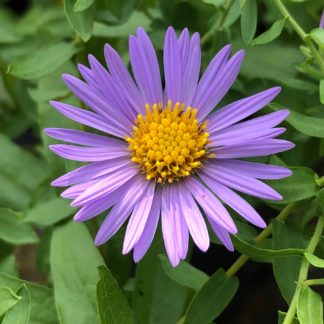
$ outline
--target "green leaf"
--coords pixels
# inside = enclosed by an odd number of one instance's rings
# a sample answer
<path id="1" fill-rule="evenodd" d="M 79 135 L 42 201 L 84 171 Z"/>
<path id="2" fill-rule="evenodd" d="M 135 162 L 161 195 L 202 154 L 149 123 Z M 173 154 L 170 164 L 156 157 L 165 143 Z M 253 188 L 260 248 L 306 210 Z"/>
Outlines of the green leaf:
<path id="1" fill-rule="evenodd" d="M 68 20 L 71 26 L 84 42 L 87 42 L 91 38 L 93 29 L 94 15 L 94 5 L 92 5 L 83 11 L 75 12 L 75 0 L 64 0 L 64 10 Z M 81 1 L 84 2 L 86 1 Z"/>
<path id="2" fill-rule="evenodd" d="M 287 313 L 285 312 L 283 312 L 279 310 L 278 313 L 278 324 L 283 324 L 285 317 Z M 300 324 L 300 323 L 297 318 L 298 317 L 294 317 L 294 318 L 291 323 L 292 324 Z"/>
<path id="3" fill-rule="evenodd" d="M 224 5 L 225 1 L 226 0 L 202 0 L 203 3 L 204 1 L 204 3 L 212 5 L 217 8 L 223 5 Z"/>
<path id="4" fill-rule="evenodd" d="M 282 32 L 283 28 L 284 28 L 286 19 L 282 19 L 282 20 L 275 21 L 269 29 L 257 37 L 252 41 L 251 46 L 253 46 L 265 44 L 269 43 L 279 37 Z"/>
<path id="5" fill-rule="evenodd" d="M 53 72 L 69 60 L 72 56 L 82 49 L 71 43 L 61 42 L 56 44 L 43 48 L 38 49 L 35 53 L 33 53 L 22 60 L 15 63 L 9 65 L 7 72 L 16 77 L 22 79 L 31 80 L 40 78 L 49 74 Z"/>
<path id="6" fill-rule="evenodd" d="M 27 287 L 24 283 L 23 285 L 17 292 L 17 294 L 21 299 L 17 305 L 9 310 L 6 314 L 2 322 L 2 324 L 27 324 L 32 323 L 30 320 L 31 311 L 32 303 L 29 292 Z"/>
<path id="7" fill-rule="evenodd" d="M 11 244 L 19 245 L 22 244 L 32 244 L 38 242 L 38 237 L 30 225 L 25 223 L 20 219 L 19 219 L 15 213 L 7 209 L 0 209 L 0 239 Z"/>
<path id="8" fill-rule="evenodd" d="M 277 201 L 271 201 L 271 203 L 280 204 L 285 204 L 301 200 L 312 197 L 316 195 L 319 189 L 315 181 L 315 174 L 313 170 L 306 167 L 293 167 L 289 166 L 289 168 L 293 173 L 292 175 L 286 178 L 278 180 L 268 181 L 266 182 L 283 196 L 283 200 Z"/>
<path id="9" fill-rule="evenodd" d="M 136 32 L 136 30 L 139 25 L 145 29 L 148 32 L 150 29 L 151 20 L 143 13 L 138 11 L 134 11 L 130 16 L 126 22 L 120 25 L 114 26 L 109 26 L 103 23 L 99 22 L 95 22 L 94 27 L 94 36 L 101 37 L 114 37 L 112 38 L 121 37 L 127 37 L 131 34 Z"/>
<path id="10" fill-rule="evenodd" d="M 74 5 L 74 12 L 80 12 L 85 10 L 89 8 L 94 2 L 94 0 L 77 0 Z"/>
<path id="11" fill-rule="evenodd" d="M 297 256 L 279 256 L 273 258 L 273 270 L 275 277 L 277 283 L 282 295 L 289 305 L 290 303 L 295 291 L 299 273 L 301 261 L 301 258 Z M 305 246 L 303 237 L 301 232 L 296 227 L 292 225 L 287 222 L 284 223 L 274 219 L 272 222 L 273 249 L 294 248 L 304 248 Z"/>
<path id="12" fill-rule="evenodd" d="M 134 315 L 123 293 L 118 284 L 107 267 L 103 266 L 98 267 L 100 279 L 97 285 L 97 296 L 99 308 L 99 313 L 101 321 L 101 324 L 107 324 L 134 323 Z"/>
<path id="13" fill-rule="evenodd" d="M 27 211 L 24 221 L 43 227 L 55 224 L 56 223 L 71 215 L 76 210 L 70 206 L 70 201 L 58 197 L 47 201 L 40 203 Z"/>
<path id="14" fill-rule="evenodd" d="M 270 258 L 278 256 L 303 255 L 304 251 L 303 249 L 290 248 L 284 249 L 272 250 L 259 247 L 246 242 L 239 237 L 237 236 L 233 236 L 232 239 L 236 249 L 241 253 L 250 256 L 250 257 L 255 259 L 262 258 Z"/>
<path id="15" fill-rule="evenodd" d="M 0 273 L 0 286 L 5 286 L 9 287 L 12 291 L 17 291 L 25 284 L 27 288 L 30 295 L 31 304 L 30 315 L 30 321 L 27 323 L 52 324 L 58 324 L 57 314 L 55 308 L 54 303 L 53 294 L 52 290 L 46 287 L 39 285 L 33 284 L 5 274 Z M 19 323 L 20 322 L 15 322 L 15 324 Z"/>
<path id="16" fill-rule="evenodd" d="M 316 198 L 317 202 L 321 207 L 324 212 L 324 188 L 322 188 L 318 193 Z"/>
<path id="17" fill-rule="evenodd" d="M 136 270 L 135 287 L 132 297 L 132 303 L 136 316 L 137 323 L 156 323 L 163 324 L 176 323 L 185 311 L 186 306 L 188 302 L 188 297 L 192 295 L 192 291 L 184 286 L 180 285 L 168 277 L 164 270 L 160 259 L 158 255 L 164 252 L 163 241 L 161 237 L 161 232 L 157 232 L 149 251 L 137 266 Z"/>
<path id="18" fill-rule="evenodd" d="M 256 0 L 246 0 L 241 10 L 241 27 L 242 37 L 244 41 L 246 44 L 250 44 L 254 36 L 256 31 L 257 21 L 257 7 Z"/>
<path id="19" fill-rule="evenodd" d="M 168 259 L 165 255 L 160 255 L 161 262 L 164 269 L 167 275 L 173 280 L 182 285 L 192 289 L 198 292 L 204 284 L 208 281 L 209 277 L 208 275 L 192 266 L 188 263 L 183 261 L 179 263 L 178 267 L 172 267 Z"/>
<path id="20" fill-rule="evenodd" d="M 324 29 L 320 28 L 314 28 L 309 34 L 310 36 L 318 45 L 323 46 L 324 46 Z"/>
<path id="21" fill-rule="evenodd" d="M 319 88 L 319 95 L 321 104 L 324 104 L 324 79 L 322 79 L 321 81 L 320 79 Z"/>
<path id="22" fill-rule="evenodd" d="M 10 288 L 6 287 L 0 287 L 0 317 L 5 314 L 8 310 L 18 303 L 21 298 L 22 297 L 17 296 Z"/>
<path id="23" fill-rule="evenodd" d="M 297 306 L 297 314 L 300 324 L 323 324 L 323 308 L 322 299 L 320 295 L 307 286 L 301 284 L 298 297 Z"/>
<path id="24" fill-rule="evenodd" d="M 189 305 L 186 314 L 184 324 L 193 324 L 210 323 L 219 315 L 230 302 L 234 296 L 240 283 L 236 277 L 228 277 L 223 269 L 220 269 L 214 273 L 201 289 L 194 296 Z"/>
<path id="25" fill-rule="evenodd" d="M 100 254 L 94 245 L 93 241 L 87 229 L 84 224 L 72 222 L 69 222 L 56 228 L 52 236 L 50 260 L 52 272 L 56 306 L 60 315 L 60 317 L 63 323 L 76 323 L 81 324 L 98 323 L 97 312 L 96 285 L 99 279 L 97 267 L 104 264 Z"/>
<path id="26" fill-rule="evenodd" d="M 324 268 L 324 259 L 322 259 L 314 255 L 307 252 L 304 253 L 304 254 L 309 263 L 315 267 L 322 268 Z"/>

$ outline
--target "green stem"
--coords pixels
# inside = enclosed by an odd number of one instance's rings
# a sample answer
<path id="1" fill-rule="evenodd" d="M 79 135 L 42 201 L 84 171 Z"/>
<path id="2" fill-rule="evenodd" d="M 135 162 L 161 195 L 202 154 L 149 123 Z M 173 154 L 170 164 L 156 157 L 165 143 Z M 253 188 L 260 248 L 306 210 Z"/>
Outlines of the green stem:
<path id="1" fill-rule="evenodd" d="M 310 50 L 322 73 L 324 74 L 324 60 L 323 58 L 315 47 L 312 41 L 309 36 L 305 32 L 297 22 L 291 15 L 281 0 L 274 0 L 274 3 L 285 19 L 286 17 L 287 21 L 289 21 L 290 24 L 302 40 Z"/>
<path id="2" fill-rule="evenodd" d="M 233 264 L 227 271 L 226 274 L 230 277 L 235 275 L 236 273 L 250 258 L 249 256 L 242 254 Z M 277 220 L 281 220 L 281 221 L 287 218 L 295 208 L 296 207 L 296 203 L 292 203 L 285 206 L 285 207 L 279 214 L 276 218 Z M 272 226 L 270 223 L 254 240 L 256 244 L 261 242 L 272 234 Z"/>
<path id="3" fill-rule="evenodd" d="M 304 284 L 309 286 L 314 285 L 324 285 L 324 279 L 310 279 L 305 281 L 304 280 Z"/>
<path id="4" fill-rule="evenodd" d="M 217 30 L 222 30 L 222 29 L 227 17 L 230 10 L 235 1 L 236 0 L 229 0 L 224 8 L 224 11 L 217 23 L 211 27 L 211 29 L 202 37 L 201 41 L 201 45 L 202 47 L 207 43 Z"/>
<path id="5" fill-rule="evenodd" d="M 309 268 L 310 264 L 304 256 L 303 258 L 300 270 L 298 279 L 298 283 L 293 298 L 291 302 L 287 313 L 284 320 L 283 324 L 289 324 L 293 323 L 295 317 L 297 306 L 297 302 L 299 294 L 300 288 L 300 283 L 304 284 L 307 278 Z M 313 254 L 320 240 L 323 231 L 324 225 L 324 216 L 321 216 L 318 220 L 314 233 L 306 250 L 307 253 Z"/>

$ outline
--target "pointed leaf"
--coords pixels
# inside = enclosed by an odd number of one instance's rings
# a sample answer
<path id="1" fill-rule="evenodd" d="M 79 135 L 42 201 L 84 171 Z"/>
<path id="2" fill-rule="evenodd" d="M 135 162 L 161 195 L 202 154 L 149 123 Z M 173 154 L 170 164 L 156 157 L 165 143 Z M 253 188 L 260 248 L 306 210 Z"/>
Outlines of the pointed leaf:
<path id="1" fill-rule="evenodd" d="M 269 29 L 254 39 L 251 44 L 253 46 L 259 45 L 266 44 L 274 40 L 278 37 L 279 37 L 282 32 L 283 29 L 285 24 L 286 19 L 282 19 L 282 20 L 275 21 Z"/>
<path id="2" fill-rule="evenodd" d="M 324 259 L 322 259 L 314 255 L 307 252 L 304 253 L 304 254 L 309 263 L 315 267 L 322 268 L 324 268 Z"/>
<path id="3" fill-rule="evenodd" d="M 6 287 L 0 287 L 0 317 L 5 314 L 8 310 L 18 303 L 21 298 L 22 297 L 17 296 L 10 288 Z"/>
<path id="4" fill-rule="evenodd" d="M 254 36 L 256 31 L 257 21 L 257 7 L 256 0 L 246 0 L 241 10 L 241 25 L 242 37 L 244 41 L 246 44 L 250 44 Z"/>

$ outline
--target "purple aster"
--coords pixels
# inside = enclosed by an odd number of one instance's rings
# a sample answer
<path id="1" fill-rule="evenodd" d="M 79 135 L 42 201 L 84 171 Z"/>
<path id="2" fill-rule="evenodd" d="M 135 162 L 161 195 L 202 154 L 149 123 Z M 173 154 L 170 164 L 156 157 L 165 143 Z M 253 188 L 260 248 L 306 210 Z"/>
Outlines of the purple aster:
<path id="1" fill-rule="evenodd" d="M 320 21 L 320 25 L 319 26 L 320 28 L 324 28 L 324 11 L 323 9 Z"/>
<path id="2" fill-rule="evenodd" d="M 157 56 L 149 38 L 143 29 L 139 28 L 136 35 L 129 38 L 130 61 L 135 81 L 131 76 L 121 58 L 111 46 L 106 45 L 104 51 L 108 71 L 91 54 L 89 58 L 90 68 L 79 64 L 79 70 L 85 82 L 71 75 L 64 75 L 63 80 L 70 89 L 90 110 L 81 109 L 61 102 L 50 103 L 60 113 L 77 122 L 95 129 L 102 134 L 96 134 L 72 129 L 50 128 L 45 130 L 48 136 L 73 144 L 57 144 L 49 146 L 52 151 L 63 158 L 89 163 L 60 177 L 53 182 L 53 186 L 70 186 L 61 196 L 72 200 L 71 205 L 80 208 L 73 219 L 77 221 L 86 221 L 111 208 L 96 236 L 95 242 L 98 246 L 110 239 L 128 219 L 123 248 L 124 255 L 133 249 L 134 261 L 139 261 L 147 251 L 154 237 L 160 218 L 166 251 L 173 267 L 186 257 L 188 249 L 189 233 L 199 249 L 206 252 L 210 243 L 206 220 L 227 249 L 233 250 L 230 234 L 237 234 L 237 229 L 224 204 L 230 207 L 252 224 L 261 227 L 267 226 L 256 210 L 235 192 L 240 192 L 263 199 L 280 200 L 282 195 L 258 179 L 280 179 L 290 175 L 291 171 L 283 167 L 244 161 L 239 159 L 273 154 L 288 150 L 294 146 L 291 142 L 274 138 L 286 130 L 276 125 L 287 117 L 289 110 L 282 110 L 248 120 L 244 120 L 267 105 L 281 90 L 278 86 L 239 100 L 213 111 L 223 98 L 237 77 L 244 55 L 243 49 L 230 57 L 231 46 L 227 45 L 217 53 L 199 80 L 201 54 L 199 34 L 195 32 L 191 38 L 186 28 L 177 39 L 174 29 L 170 27 L 166 32 L 163 55 L 165 86 L 163 90 Z"/>

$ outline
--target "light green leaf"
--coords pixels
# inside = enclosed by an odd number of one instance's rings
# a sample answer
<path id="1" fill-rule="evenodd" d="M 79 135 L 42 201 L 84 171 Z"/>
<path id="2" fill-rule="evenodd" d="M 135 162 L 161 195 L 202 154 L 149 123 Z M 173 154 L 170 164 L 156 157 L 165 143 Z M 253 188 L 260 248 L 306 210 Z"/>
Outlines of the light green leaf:
<path id="1" fill-rule="evenodd" d="M 84 224 L 71 222 L 56 228 L 53 234 L 51 245 L 50 263 L 51 265 L 56 306 L 63 323 L 93 324 L 98 323 L 97 310 L 96 285 L 99 279 L 97 267 L 104 264 L 100 254 L 94 245 L 93 241 L 87 229 Z"/>
<path id="2" fill-rule="evenodd" d="M 278 37 L 279 37 L 282 32 L 283 29 L 285 24 L 286 19 L 282 19 L 282 20 L 275 21 L 269 29 L 257 37 L 252 41 L 251 46 L 266 44 L 274 40 Z"/>
<path id="3" fill-rule="evenodd" d="M 144 28 L 148 32 L 150 29 L 151 20 L 143 13 L 138 11 L 134 11 L 130 16 L 126 22 L 120 25 L 114 26 L 109 26 L 103 23 L 99 22 L 95 22 L 94 27 L 94 36 L 101 37 L 114 37 L 112 38 L 121 37 L 127 37 L 131 34 L 136 32 L 137 27 L 140 26 Z"/>
<path id="4" fill-rule="evenodd" d="M 41 203 L 28 210 L 26 215 L 24 221 L 40 226 L 47 226 L 52 225 L 58 222 L 71 215 L 76 210 L 70 206 L 70 201 L 59 197 L 46 201 Z"/>
<path id="5" fill-rule="evenodd" d="M 172 267 L 168 258 L 164 255 L 160 255 L 161 262 L 164 269 L 167 275 L 173 280 L 182 285 L 192 289 L 198 292 L 204 284 L 208 281 L 209 277 L 208 275 L 192 266 L 186 262 L 182 261 L 177 267 Z"/>
<path id="6" fill-rule="evenodd" d="M 74 12 L 80 12 L 85 10 L 89 8 L 94 2 L 94 0 L 76 0 L 75 4 L 74 5 Z"/>
<path id="7" fill-rule="evenodd" d="M 5 286 L 9 287 L 12 291 L 18 291 L 24 283 L 28 290 L 32 302 L 30 312 L 30 319 L 29 323 L 50 324 L 58 324 L 57 314 L 55 308 L 54 303 L 53 294 L 52 290 L 46 287 L 39 285 L 33 284 L 11 276 L 9 276 L 3 273 L 0 273 L 0 286 Z M 17 324 L 18 322 L 14 323 Z"/>
<path id="8" fill-rule="evenodd" d="M 239 283 L 238 279 L 235 277 L 228 277 L 223 269 L 220 269 L 214 273 L 199 291 L 195 294 L 190 303 L 187 310 L 184 324 L 194 324 L 209 323 L 213 321 L 224 309 L 228 305 L 238 289 Z"/>
<path id="9" fill-rule="evenodd" d="M 38 238 L 36 234 L 30 225 L 25 223 L 20 219 L 19 219 L 15 213 L 7 209 L 0 209 L 0 239 L 11 244 L 19 245 L 20 244 L 30 244 L 38 242 Z"/>
<path id="10" fill-rule="evenodd" d="M 307 286 L 301 284 L 298 297 L 297 308 L 297 314 L 300 324 L 323 324 L 323 308 L 322 299 L 320 295 Z"/>
<path id="11" fill-rule="evenodd" d="M 303 255 L 304 251 L 303 249 L 290 248 L 284 249 L 272 250 L 259 247 L 246 242 L 239 237 L 237 236 L 233 236 L 232 239 L 236 249 L 241 253 L 257 259 L 260 258 L 268 258 L 272 259 L 273 257 L 280 256 L 302 255 Z"/>
<path id="12" fill-rule="evenodd" d="M 34 53 L 33 53 L 22 60 L 15 63 L 9 65 L 7 72 L 13 75 L 18 78 L 30 80 L 37 79 L 47 75 L 53 72 L 69 60 L 72 56 L 82 49 L 71 43 L 62 42 L 43 48 L 39 49 Z"/>
<path id="13" fill-rule="evenodd" d="M 304 254 L 309 263 L 315 267 L 322 268 L 324 268 L 324 259 L 322 259 L 314 255 L 307 252 L 304 253 Z"/>
<path id="14" fill-rule="evenodd" d="M 212 5 L 217 8 L 223 5 L 224 5 L 225 1 L 226 0 L 202 0 L 203 3 L 204 1 L 204 3 Z"/>
<path id="15" fill-rule="evenodd" d="M 280 290 L 282 295 L 289 305 L 292 298 L 296 288 L 296 283 L 298 279 L 299 271 L 300 270 L 301 258 L 297 256 L 279 256 L 273 258 L 273 270 L 277 284 Z M 303 236 L 299 229 L 291 224 L 287 222 L 283 223 L 274 219 L 271 224 L 272 224 L 273 248 L 275 249 L 292 248 L 304 248 L 305 246 Z"/>
<path id="16" fill-rule="evenodd" d="M 318 192 L 319 188 L 315 181 L 315 174 L 313 170 L 306 167 L 293 167 L 289 166 L 289 168 L 293 173 L 292 175 L 284 179 L 267 181 L 268 184 L 277 191 L 283 196 L 283 200 L 277 201 L 271 201 L 271 203 L 280 204 L 285 204 L 301 200 L 315 196 Z"/>
<path id="17" fill-rule="evenodd" d="M 324 79 L 322 79 L 321 81 L 320 79 L 319 88 L 319 95 L 321 104 L 324 104 Z"/>
<path id="18" fill-rule="evenodd" d="M 323 46 L 324 46 L 324 29 L 320 28 L 316 28 L 312 30 L 309 35 L 318 45 Z"/>
<path id="19" fill-rule="evenodd" d="M 279 310 L 278 313 L 278 324 L 283 324 L 285 317 L 287 313 L 285 312 L 283 312 Z M 292 324 L 300 324 L 297 318 L 298 317 L 294 317 L 294 318 L 291 323 Z"/>
<path id="20" fill-rule="evenodd" d="M 75 12 L 75 0 L 64 0 L 64 10 L 68 20 L 72 27 L 75 31 L 81 38 L 85 43 L 91 38 L 93 29 L 94 15 L 94 5 L 92 5 L 83 11 Z"/>
<path id="21" fill-rule="evenodd" d="M 0 317 L 5 314 L 8 310 L 18 303 L 21 298 L 22 297 L 17 296 L 10 288 L 6 287 L 0 287 Z"/>
<path id="22" fill-rule="evenodd" d="M 123 293 L 118 284 L 107 267 L 101 266 L 98 268 L 100 279 L 97 285 L 97 297 L 99 308 L 99 312 L 101 324 L 118 324 L 123 323 L 125 324 L 134 323 L 134 315 Z"/>
<path id="23" fill-rule="evenodd" d="M 23 286 L 17 291 L 17 295 L 21 298 L 20 302 L 14 307 L 9 310 L 6 314 L 2 322 L 2 324 L 27 324 L 32 323 L 30 320 L 32 302 L 30 296 L 27 286 L 24 283 Z"/>
<path id="24" fill-rule="evenodd" d="M 254 36 L 256 31 L 257 21 L 257 7 L 256 0 L 246 0 L 241 10 L 241 27 L 242 37 L 244 41 L 246 44 L 250 44 Z"/>

